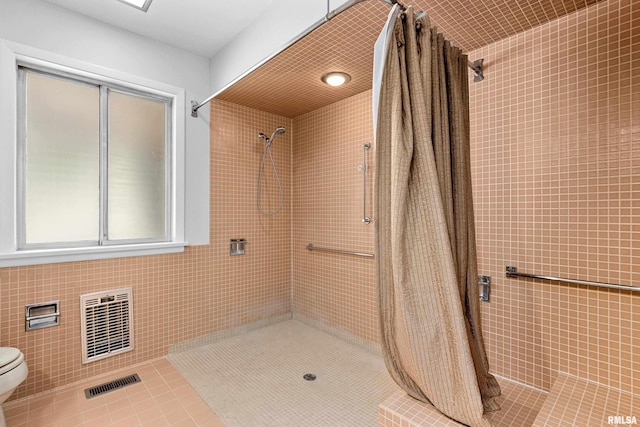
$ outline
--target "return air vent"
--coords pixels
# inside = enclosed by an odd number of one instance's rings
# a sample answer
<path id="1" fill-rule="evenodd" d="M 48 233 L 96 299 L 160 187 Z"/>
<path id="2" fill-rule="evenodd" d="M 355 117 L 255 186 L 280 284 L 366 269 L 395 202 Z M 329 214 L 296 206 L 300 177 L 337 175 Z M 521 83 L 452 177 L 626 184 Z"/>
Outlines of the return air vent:
<path id="1" fill-rule="evenodd" d="M 132 350 L 134 346 L 132 327 L 132 288 L 127 288 L 81 295 L 82 359 L 82 363 L 87 363 Z"/>
<path id="2" fill-rule="evenodd" d="M 86 398 L 89 399 L 100 395 L 126 386 L 134 383 L 141 382 L 141 380 L 137 374 L 134 374 L 129 376 L 114 380 L 110 382 L 106 383 L 93 387 L 84 390 Z"/>

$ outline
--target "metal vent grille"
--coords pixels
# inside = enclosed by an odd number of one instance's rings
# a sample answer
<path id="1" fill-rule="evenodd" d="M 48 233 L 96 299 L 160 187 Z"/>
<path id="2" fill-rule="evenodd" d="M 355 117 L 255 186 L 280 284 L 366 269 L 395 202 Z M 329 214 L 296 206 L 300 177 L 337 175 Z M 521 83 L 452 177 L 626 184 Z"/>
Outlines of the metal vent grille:
<path id="1" fill-rule="evenodd" d="M 134 374 L 129 376 L 114 380 L 110 382 L 106 383 L 90 388 L 84 390 L 87 399 L 121 388 L 134 383 L 141 382 L 141 380 L 137 374 Z"/>
<path id="2" fill-rule="evenodd" d="M 82 351 L 82 362 L 87 363 L 125 352 L 133 349 L 132 316 L 132 291 L 130 287 L 114 290 L 81 295 Z"/>

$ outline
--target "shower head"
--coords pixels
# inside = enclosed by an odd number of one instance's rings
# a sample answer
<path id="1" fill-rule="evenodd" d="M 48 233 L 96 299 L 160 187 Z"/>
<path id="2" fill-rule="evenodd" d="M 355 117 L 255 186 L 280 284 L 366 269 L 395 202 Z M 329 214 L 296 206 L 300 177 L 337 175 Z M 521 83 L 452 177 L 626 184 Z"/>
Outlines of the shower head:
<path id="1" fill-rule="evenodd" d="M 259 133 L 258 136 L 259 139 L 264 139 L 267 145 L 270 145 L 276 135 L 284 134 L 286 130 L 284 126 L 278 126 L 274 131 L 270 137 L 268 137 L 263 133 Z"/>
<path id="2" fill-rule="evenodd" d="M 285 133 L 285 128 L 282 126 L 280 126 L 275 129 L 270 138 L 268 138 L 268 142 L 272 142 L 272 141 L 276 135 L 280 135 Z"/>

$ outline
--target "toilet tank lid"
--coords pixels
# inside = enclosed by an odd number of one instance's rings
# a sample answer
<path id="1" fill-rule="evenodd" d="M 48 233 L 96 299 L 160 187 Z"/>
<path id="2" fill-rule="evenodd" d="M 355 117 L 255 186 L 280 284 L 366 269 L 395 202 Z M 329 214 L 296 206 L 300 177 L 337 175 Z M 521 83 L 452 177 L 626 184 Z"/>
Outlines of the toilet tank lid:
<path id="1" fill-rule="evenodd" d="M 22 353 L 19 349 L 10 347 L 0 347 L 0 370 L 4 366 L 11 363 L 20 357 Z"/>

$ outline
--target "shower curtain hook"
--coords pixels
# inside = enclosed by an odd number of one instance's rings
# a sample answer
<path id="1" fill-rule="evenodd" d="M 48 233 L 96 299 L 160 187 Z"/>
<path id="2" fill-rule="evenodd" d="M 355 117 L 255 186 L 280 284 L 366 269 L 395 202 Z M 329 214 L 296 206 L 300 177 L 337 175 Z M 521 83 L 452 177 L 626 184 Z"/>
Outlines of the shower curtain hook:
<path id="1" fill-rule="evenodd" d="M 406 11 L 407 9 L 404 5 L 397 0 L 390 0 L 390 2 L 392 6 L 397 4 L 400 8 L 402 11 Z"/>

